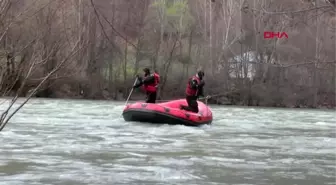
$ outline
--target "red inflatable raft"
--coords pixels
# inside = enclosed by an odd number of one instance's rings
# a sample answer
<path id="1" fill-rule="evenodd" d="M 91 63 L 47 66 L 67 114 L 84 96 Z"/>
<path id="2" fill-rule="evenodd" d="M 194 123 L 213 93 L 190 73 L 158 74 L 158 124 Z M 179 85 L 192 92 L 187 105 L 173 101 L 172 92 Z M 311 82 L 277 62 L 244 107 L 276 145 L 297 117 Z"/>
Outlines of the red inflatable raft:
<path id="1" fill-rule="evenodd" d="M 135 102 L 137 103 L 127 105 L 123 111 L 123 117 L 125 121 L 134 121 L 154 123 L 169 124 L 177 125 L 177 124 L 181 125 L 192 126 L 197 126 L 205 124 L 211 124 L 212 120 L 212 113 L 209 107 L 202 102 L 198 101 L 199 112 L 195 113 L 183 110 L 180 109 L 180 105 L 187 105 L 186 100 L 184 99 L 180 99 L 162 103 L 150 104 L 152 103 Z"/>

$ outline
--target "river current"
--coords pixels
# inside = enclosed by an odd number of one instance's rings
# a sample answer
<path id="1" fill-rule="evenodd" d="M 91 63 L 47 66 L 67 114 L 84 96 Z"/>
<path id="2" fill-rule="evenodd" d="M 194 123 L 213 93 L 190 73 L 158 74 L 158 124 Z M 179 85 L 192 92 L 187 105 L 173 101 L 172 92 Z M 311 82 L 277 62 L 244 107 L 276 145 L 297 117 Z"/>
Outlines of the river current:
<path id="1" fill-rule="evenodd" d="M 41 99 L 32 99 L 15 116 L 0 134 L 0 185 L 115 185 L 122 184 L 133 185 L 166 184 L 204 185 L 335 185 L 336 137 L 335 131 L 336 125 L 335 110 L 282 109 L 224 106 L 211 106 L 214 116 L 213 124 L 209 126 L 196 127 L 157 125 L 133 122 L 125 122 L 121 116 L 124 102 L 69 100 Z M 0 109 L 4 110 L 6 104 L 2 104 Z"/>

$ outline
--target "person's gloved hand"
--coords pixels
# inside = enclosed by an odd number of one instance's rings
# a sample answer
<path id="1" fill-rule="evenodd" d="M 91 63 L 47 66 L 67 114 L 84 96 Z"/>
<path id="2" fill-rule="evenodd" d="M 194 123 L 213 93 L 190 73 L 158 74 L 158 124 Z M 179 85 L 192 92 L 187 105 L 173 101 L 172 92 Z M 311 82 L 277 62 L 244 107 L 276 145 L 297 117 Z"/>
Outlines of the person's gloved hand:
<path id="1" fill-rule="evenodd" d="M 137 78 L 138 82 L 142 82 L 143 79 L 142 76 L 137 75 Z"/>

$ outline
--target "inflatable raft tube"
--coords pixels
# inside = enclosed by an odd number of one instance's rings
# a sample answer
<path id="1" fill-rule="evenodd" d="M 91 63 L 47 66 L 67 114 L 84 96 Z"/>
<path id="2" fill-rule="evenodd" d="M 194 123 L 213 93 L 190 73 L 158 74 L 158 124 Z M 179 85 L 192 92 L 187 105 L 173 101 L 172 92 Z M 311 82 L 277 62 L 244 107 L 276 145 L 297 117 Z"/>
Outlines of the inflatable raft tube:
<path id="1" fill-rule="evenodd" d="M 178 99 L 180 100 L 175 100 L 167 102 L 153 104 L 149 103 L 137 102 L 132 104 L 128 104 L 123 111 L 123 117 L 125 121 L 134 121 L 151 123 L 158 124 L 182 125 L 191 126 L 198 126 L 206 124 L 212 124 L 212 112 L 209 107 L 202 102 L 198 101 L 198 105 L 199 111 L 198 113 L 194 113 L 189 111 L 181 110 L 179 105 L 187 105 L 186 99 Z"/>

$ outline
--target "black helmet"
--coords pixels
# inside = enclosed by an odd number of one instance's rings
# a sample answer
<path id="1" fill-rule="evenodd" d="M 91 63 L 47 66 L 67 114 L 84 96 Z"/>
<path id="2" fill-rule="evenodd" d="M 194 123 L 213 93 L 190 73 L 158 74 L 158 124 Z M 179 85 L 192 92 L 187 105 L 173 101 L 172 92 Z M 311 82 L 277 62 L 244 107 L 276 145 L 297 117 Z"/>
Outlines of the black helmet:
<path id="1" fill-rule="evenodd" d="M 144 68 L 143 70 L 145 73 L 146 74 L 150 74 L 150 69 L 148 68 Z"/>
<path id="2" fill-rule="evenodd" d="M 201 80 L 203 78 L 205 74 L 204 73 L 202 70 L 199 70 L 197 73 L 198 76 Z"/>

